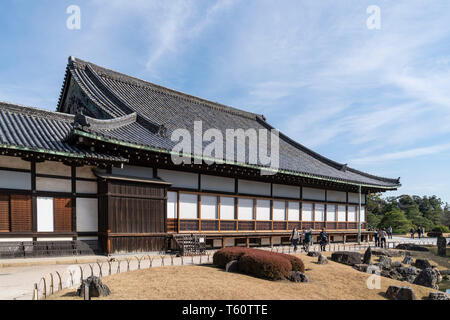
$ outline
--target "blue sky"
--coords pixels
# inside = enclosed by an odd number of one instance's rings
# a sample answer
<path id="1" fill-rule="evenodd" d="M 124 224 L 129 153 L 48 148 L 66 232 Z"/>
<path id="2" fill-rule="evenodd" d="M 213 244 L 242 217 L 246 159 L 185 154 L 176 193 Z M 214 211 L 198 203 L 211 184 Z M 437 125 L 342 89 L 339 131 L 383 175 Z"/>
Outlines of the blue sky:
<path id="1" fill-rule="evenodd" d="M 68 56 L 72 55 L 124 73 L 181 91 L 250 111 L 264 114 L 271 124 L 301 143 L 334 160 L 377 175 L 400 178 L 403 186 L 399 191 L 385 194 L 436 195 L 450 203 L 450 2 L 446 0 L 369 1 L 231 0 L 175 0 L 167 1 L 135 0 L 47 1 L 3 0 L 0 4 L 0 100 L 54 110 L 60 93 Z M 70 30 L 65 26 L 69 15 L 65 12 L 69 5 L 78 5 L 81 10 L 81 30 Z M 368 29 L 366 23 L 370 15 L 366 11 L 370 4 L 381 8 L 381 30 Z"/>

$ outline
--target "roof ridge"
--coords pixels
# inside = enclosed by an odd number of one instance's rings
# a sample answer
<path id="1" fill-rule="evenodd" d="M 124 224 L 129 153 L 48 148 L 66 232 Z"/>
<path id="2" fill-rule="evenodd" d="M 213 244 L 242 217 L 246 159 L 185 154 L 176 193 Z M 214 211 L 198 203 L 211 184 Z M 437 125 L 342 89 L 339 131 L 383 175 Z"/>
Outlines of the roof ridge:
<path id="1" fill-rule="evenodd" d="M 47 110 L 34 107 L 27 106 L 3 101 L 0 101 L 0 108 L 5 111 L 24 114 L 31 116 L 40 117 L 46 117 L 51 116 L 54 120 L 69 121 L 74 121 L 74 115 L 60 112 Z"/>
<path id="2" fill-rule="evenodd" d="M 386 182 L 400 184 L 400 178 L 396 179 L 382 177 L 370 174 L 347 166 L 347 164 L 342 164 L 328 158 L 308 148 L 297 142 L 281 132 L 277 129 L 279 132 L 279 136 L 287 142 L 297 148 L 313 157 L 318 160 L 324 162 L 324 163 L 333 167 L 338 170 L 345 171 L 350 171 L 354 173 L 362 175 L 367 177 L 377 179 Z M 271 129 L 275 129 L 275 128 L 268 123 L 262 118 L 258 118 L 257 121 L 263 125 Z"/>
<path id="3" fill-rule="evenodd" d="M 109 69 L 81 59 L 70 56 L 69 59 L 69 64 L 75 65 L 78 64 L 82 66 L 89 66 L 95 70 L 100 75 L 131 85 L 171 95 L 171 96 L 194 103 L 207 106 L 223 112 L 230 113 L 252 119 L 256 119 L 256 117 L 265 117 L 262 115 L 243 110 L 216 102 L 215 102 L 198 97 L 179 91 L 158 85 L 148 81 L 144 80 L 119 72 Z"/>

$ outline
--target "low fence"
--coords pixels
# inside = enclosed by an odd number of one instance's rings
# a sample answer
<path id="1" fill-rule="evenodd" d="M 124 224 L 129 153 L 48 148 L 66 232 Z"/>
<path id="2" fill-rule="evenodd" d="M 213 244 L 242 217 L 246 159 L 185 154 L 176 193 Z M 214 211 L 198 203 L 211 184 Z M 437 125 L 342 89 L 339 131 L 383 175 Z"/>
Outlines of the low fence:
<path id="1" fill-rule="evenodd" d="M 177 257 L 173 255 L 147 255 L 135 256 L 124 258 L 112 258 L 107 261 L 98 261 L 94 263 L 68 266 L 67 270 L 60 272 L 57 271 L 47 274 L 41 278 L 39 282 L 34 284 L 33 296 L 32 299 L 37 300 L 44 299 L 64 289 L 71 289 L 75 290 L 80 286 L 82 281 L 86 279 L 90 276 L 104 277 L 126 272 L 145 269 L 149 269 L 153 267 L 170 266 L 197 265 L 212 263 L 212 257 L 216 250 L 211 250 L 202 255 Z M 369 246 L 374 247 L 373 243 L 366 242 L 359 244 L 352 243 L 346 244 L 330 244 L 326 246 L 326 251 L 359 251 L 366 250 Z M 294 254 L 293 246 L 275 246 L 277 247 L 261 248 L 259 249 L 283 253 Z M 387 241 L 387 248 L 394 248 L 400 244 L 406 244 L 411 242 L 391 241 Z M 309 251 L 320 251 L 320 246 L 316 244 L 309 246 Z M 435 245 L 432 241 L 413 242 L 418 245 Z M 296 253 L 304 251 L 301 245 Z"/>

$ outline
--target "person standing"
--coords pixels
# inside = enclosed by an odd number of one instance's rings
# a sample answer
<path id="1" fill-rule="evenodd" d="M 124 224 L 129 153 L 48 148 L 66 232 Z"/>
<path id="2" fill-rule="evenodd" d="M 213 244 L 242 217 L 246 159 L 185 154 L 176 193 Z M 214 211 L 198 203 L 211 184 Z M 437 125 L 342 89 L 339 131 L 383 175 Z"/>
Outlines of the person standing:
<path id="1" fill-rule="evenodd" d="M 411 228 L 410 230 L 411 238 L 414 239 L 414 236 L 415 232 L 414 228 Z"/>
<path id="2" fill-rule="evenodd" d="M 320 243 L 320 250 L 322 251 L 326 251 L 326 246 L 328 243 L 328 237 L 327 233 L 326 233 L 324 228 L 323 228 L 319 235 Z"/>
<path id="3" fill-rule="evenodd" d="M 294 228 L 291 235 L 290 240 L 291 240 L 294 247 L 294 252 L 298 251 L 297 250 L 297 247 L 299 239 L 299 233 L 296 227 L 294 227 Z"/>
<path id="4" fill-rule="evenodd" d="M 391 226 L 389 226 L 388 231 L 388 235 L 389 239 L 392 239 L 392 233 L 393 231 Z"/>
<path id="5" fill-rule="evenodd" d="M 305 251 L 309 251 L 309 247 L 312 241 L 312 229 L 308 229 L 310 230 L 305 231 L 304 243 L 304 247 Z"/>
<path id="6" fill-rule="evenodd" d="M 421 236 L 422 232 L 421 227 L 418 227 L 417 231 L 418 237 L 418 239 L 421 239 Z"/>
<path id="7" fill-rule="evenodd" d="M 385 248 L 387 247 L 386 244 L 387 232 L 383 229 L 381 229 L 379 234 L 380 240 L 380 244 L 381 248 Z"/>
<path id="8" fill-rule="evenodd" d="M 377 247 L 379 247 L 379 230 L 378 227 L 375 231 L 374 235 L 375 245 Z"/>

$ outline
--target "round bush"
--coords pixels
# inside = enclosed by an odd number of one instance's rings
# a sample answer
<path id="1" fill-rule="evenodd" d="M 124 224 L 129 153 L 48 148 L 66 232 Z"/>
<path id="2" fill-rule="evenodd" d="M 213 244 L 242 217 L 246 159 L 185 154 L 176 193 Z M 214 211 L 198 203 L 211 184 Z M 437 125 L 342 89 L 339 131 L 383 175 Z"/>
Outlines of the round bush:
<path id="1" fill-rule="evenodd" d="M 234 260 L 239 260 L 241 256 L 250 250 L 253 250 L 245 247 L 227 247 L 217 251 L 213 256 L 213 264 L 220 268 L 224 269 L 227 263 Z"/>
<path id="2" fill-rule="evenodd" d="M 248 252 L 241 256 L 239 262 L 239 270 L 244 273 L 250 275 L 270 280 L 278 280 L 285 279 L 289 277 L 292 270 L 292 266 L 289 260 L 282 256 L 278 254 L 273 254 L 269 252 L 260 251 L 262 252 L 255 251 L 253 252 Z"/>
<path id="3" fill-rule="evenodd" d="M 304 273 L 305 271 L 305 267 L 303 261 L 299 258 L 298 257 L 287 254 L 281 253 L 277 253 L 280 255 L 283 257 L 284 257 L 289 260 L 292 266 L 292 271 L 298 271 Z"/>

